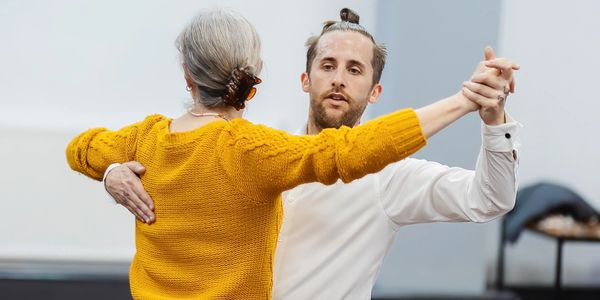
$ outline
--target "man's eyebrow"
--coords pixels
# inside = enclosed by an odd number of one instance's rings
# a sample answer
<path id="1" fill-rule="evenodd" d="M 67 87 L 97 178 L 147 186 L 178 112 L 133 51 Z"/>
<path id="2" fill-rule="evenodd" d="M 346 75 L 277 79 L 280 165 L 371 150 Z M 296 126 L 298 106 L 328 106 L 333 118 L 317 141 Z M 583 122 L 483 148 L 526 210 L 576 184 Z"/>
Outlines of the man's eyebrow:
<path id="1" fill-rule="evenodd" d="M 364 68 L 365 66 L 365 64 L 357 60 L 351 59 L 353 60 L 349 60 L 348 63 L 351 66 L 359 66 L 360 68 Z M 324 57 L 320 59 L 320 62 L 337 62 L 337 59 L 333 57 Z"/>
<path id="2" fill-rule="evenodd" d="M 333 57 L 324 57 L 320 59 L 320 61 L 331 62 L 336 62 L 337 60 Z"/>
<path id="3" fill-rule="evenodd" d="M 366 65 L 361 62 L 357 60 L 350 60 L 349 63 L 349 65 L 356 65 L 360 67 L 360 68 L 364 68 L 365 66 Z"/>

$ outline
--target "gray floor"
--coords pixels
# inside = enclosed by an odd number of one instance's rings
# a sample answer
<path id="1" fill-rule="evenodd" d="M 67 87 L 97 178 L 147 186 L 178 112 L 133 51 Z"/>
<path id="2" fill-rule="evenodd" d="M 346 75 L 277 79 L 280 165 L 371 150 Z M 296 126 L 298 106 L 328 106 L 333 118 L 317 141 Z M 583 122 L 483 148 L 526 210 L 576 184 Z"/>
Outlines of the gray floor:
<path id="1" fill-rule="evenodd" d="M 63 300 L 78 299 L 94 300 L 107 299 L 115 300 L 124 299 L 131 299 L 127 279 L 119 279 L 51 280 L 29 279 L 0 279 L 0 299 L 7 300 L 26 300 L 39 299 L 50 300 L 59 299 Z M 489 292 L 478 297 L 468 296 L 469 297 L 436 295 L 428 296 L 406 296 L 394 298 L 388 298 L 384 300 L 405 300 L 409 299 L 420 300 L 510 300 L 518 299 L 529 300 L 545 299 L 594 300 L 600 299 L 600 289 L 565 289 L 561 296 L 556 295 L 551 287 L 520 287 L 511 289 L 514 292 Z"/>

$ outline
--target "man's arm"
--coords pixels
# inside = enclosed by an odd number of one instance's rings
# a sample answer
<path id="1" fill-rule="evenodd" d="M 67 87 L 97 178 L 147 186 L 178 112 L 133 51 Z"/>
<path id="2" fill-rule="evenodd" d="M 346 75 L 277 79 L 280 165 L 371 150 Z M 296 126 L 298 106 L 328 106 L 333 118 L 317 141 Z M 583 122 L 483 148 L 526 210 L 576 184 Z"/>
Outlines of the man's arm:
<path id="1" fill-rule="evenodd" d="M 509 119 L 506 125 L 507 117 L 504 110 L 506 98 L 510 92 L 514 92 L 513 70 L 518 70 L 519 66 L 503 58 L 497 58 L 489 46 L 484 52 L 485 61 L 480 63 L 470 81 L 463 84 L 462 95 L 479 106 L 479 113 L 482 120 L 482 146 L 475 171 L 447 167 L 437 163 L 413 159 L 407 159 L 393 166 L 380 174 L 379 179 L 382 205 L 387 215 L 398 225 L 418 223 L 448 221 L 462 221 L 483 222 L 488 221 L 511 210 L 514 205 L 517 190 L 516 173 L 518 162 L 517 150 L 520 145 L 518 138 L 521 125 Z M 454 102 L 459 102 L 461 98 L 455 98 Z"/>
<path id="2" fill-rule="evenodd" d="M 519 132 L 522 125 L 509 119 L 507 124 L 492 126 L 482 124 L 482 145 L 475 171 L 449 167 L 433 162 L 415 159 L 407 159 L 388 168 L 378 176 L 381 192 L 382 205 L 387 215 L 398 225 L 434 222 L 487 222 L 511 210 L 514 205 L 517 190 L 516 171 L 518 164 Z"/>

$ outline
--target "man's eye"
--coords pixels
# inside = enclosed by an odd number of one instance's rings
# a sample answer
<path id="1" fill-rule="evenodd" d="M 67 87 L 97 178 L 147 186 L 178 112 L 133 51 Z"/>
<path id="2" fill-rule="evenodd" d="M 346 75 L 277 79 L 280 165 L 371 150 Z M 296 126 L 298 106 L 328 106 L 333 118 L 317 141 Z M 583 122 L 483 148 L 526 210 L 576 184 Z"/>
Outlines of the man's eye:
<path id="1" fill-rule="evenodd" d="M 350 71 L 350 73 L 356 75 L 361 74 L 361 70 L 357 68 L 351 68 Z"/>
<path id="2" fill-rule="evenodd" d="M 322 68 L 327 71 L 333 70 L 334 69 L 333 65 L 326 64 L 328 65 L 323 65 L 323 66 Z"/>

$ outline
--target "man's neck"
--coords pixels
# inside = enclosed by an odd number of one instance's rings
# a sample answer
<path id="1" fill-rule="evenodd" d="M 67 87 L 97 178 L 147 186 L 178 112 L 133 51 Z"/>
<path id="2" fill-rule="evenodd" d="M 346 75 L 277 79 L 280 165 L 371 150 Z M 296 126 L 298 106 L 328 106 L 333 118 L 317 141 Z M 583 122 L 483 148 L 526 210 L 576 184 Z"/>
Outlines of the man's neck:
<path id="1" fill-rule="evenodd" d="M 315 135 L 319 134 L 322 129 L 315 124 L 315 122 L 309 119 L 309 120 L 306 127 L 306 134 L 309 135 Z"/>

